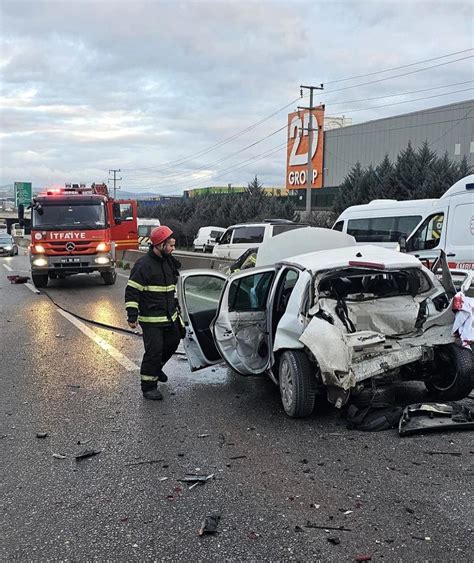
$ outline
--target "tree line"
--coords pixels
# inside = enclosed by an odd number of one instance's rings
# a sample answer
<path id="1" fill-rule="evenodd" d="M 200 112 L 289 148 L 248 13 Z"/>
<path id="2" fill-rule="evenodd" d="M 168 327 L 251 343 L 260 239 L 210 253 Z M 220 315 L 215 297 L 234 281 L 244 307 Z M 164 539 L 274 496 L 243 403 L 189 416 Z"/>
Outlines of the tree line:
<path id="1" fill-rule="evenodd" d="M 349 206 L 367 203 L 375 199 L 395 199 L 400 200 L 430 198 L 438 198 L 458 180 L 472 172 L 472 168 L 465 157 L 459 162 L 451 160 L 446 152 L 441 158 L 425 143 L 415 150 L 410 142 L 407 147 L 398 154 L 395 162 L 391 161 L 387 154 L 379 165 L 362 167 L 359 161 L 353 166 L 341 184 L 332 209 L 312 212 L 310 217 L 305 217 L 305 222 L 311 225 L 330 228 L 340 213 Z M 203 195 L 180 200 L 168 205 L 150 207 L 139 204 L 139 217 L 158 218 L 162 224 L 170 226 L 176 235 L 178 247 L 190 247 L 195 236 L 200 227 L 208 225 L 226 227 L 232 224 L 258 221 L 271 218 L 287 219 L 299 221 L 300 216 L 291 198 L 268 195 L 262 190 L 263 186 L 255 175 L 244 193 L 225 193 L 217 195 Z"/>

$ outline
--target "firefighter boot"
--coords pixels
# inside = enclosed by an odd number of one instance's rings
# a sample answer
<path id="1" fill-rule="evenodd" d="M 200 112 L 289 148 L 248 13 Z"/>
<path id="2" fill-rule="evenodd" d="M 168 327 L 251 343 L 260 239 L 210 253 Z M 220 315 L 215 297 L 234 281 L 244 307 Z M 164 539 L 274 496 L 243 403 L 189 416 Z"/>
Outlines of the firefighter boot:
<path id="1" fill-rule="evenodd" d="M 143 396 L 145 399 L 158 401 L 163 399 L 163 397 L 160 391 L 157 388 L 146 391 L 143 391 Z"/>
<path id="2" fill-rule="evenodd" d="M 160 369 L 159 373 L 158 374 L 158 381 L 163 382 L 167 382 L 168 380 L 168 376 Z"/>

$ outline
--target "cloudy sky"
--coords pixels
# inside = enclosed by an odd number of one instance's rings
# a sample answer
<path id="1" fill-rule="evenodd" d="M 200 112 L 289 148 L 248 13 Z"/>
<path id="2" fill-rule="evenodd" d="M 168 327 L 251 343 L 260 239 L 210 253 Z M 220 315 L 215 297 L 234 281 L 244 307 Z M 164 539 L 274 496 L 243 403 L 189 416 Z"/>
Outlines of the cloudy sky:
<path id="1" fill-rule="evenodd" d="M 317 92 L 317 100 L 326 103 L 326 115 L 346 115 L 356 123 L 473 98 L 473 4 L 469 2 L 403 0 L 324 2 L 287 1 L 189 2 L 90 0 L 47 1 L 1 0 L 1 156 L 0 187 L 16 181 L 32 181 L 35 187 L 72 182 L 107 181 L 109 169 L 121 169 L 123 190 L 171 195 L 193 187 L 247 183 L 255 174 L 267 186 L 284 184 L 287 113 L 308 100 L 298 100 L 300 84 L 325 84 L 324 92 Z"/>

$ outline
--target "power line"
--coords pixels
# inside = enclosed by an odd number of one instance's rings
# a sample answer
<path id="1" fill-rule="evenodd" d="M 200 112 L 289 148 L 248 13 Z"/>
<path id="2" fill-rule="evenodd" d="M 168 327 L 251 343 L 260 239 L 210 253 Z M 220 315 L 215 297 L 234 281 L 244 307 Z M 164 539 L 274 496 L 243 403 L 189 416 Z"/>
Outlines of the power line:
<path id="1" fill-rule="evenodd" d="M 164 163 L 158 166 L 129 168 L 121 170 L 130 172 L 140 170 L 144 171 L 148 170 L 153 171 L 163 171 L 190 160 L 195 157 L 204 155 L 232 141 L 257 127 L 269 119 L 290 106 L 295 104 L 300 98 L 295 99 L 281 107 L 269 115 L 244 129 L 200 151 L 191 154 L 185 157 Z M 434 65 L 413 71 L 364 83 L 346 87 L 327 92 L 329 94 L 360 86 L 367 85 L 423 71 L 464 60 L 473 57 L 472 56 L 461 58 Z M 392 70 L 409 67 L 414 65 L 432 61 L 474 50 L 474 49 L 469 49 L 460 51 L 406 65 L 354 77 L 346 78 L 328 82 L 325 84 L 334 84 L 340 82 L 377 74 L 388 72 Z"/>
<path id="2" fill-rule="evenodd" d="M 368 73 L 347 78 L 345 78 L 327 82 L 325 82 L 325 85 L 338 83 L 366 77 L 374 75 L 410 67 L 440 59 L 472 51 L 474 50 L 473 48 L 467 49 L 428 59 L 396 67 L 393 67 L 389 69 Z"/>
<path id="3" fill-rule="evenodd" d="M 339 102 L 330 102 L 331 106 L 344 104 L 347 103 L 355 103 L 395 97 L 407 95 L 440 89 L 455 86 L 470 84 L 474 82 L 474 80 L 467 81 L 459 82 L 436 87 L 420 89 L 418 90 L 393 94 L 362 99 L 356 100 L 343 100 Z"/>
<path id="4" fill-rule="evenodd" d="M 438 64 L 408 72 L 376 80 L 350 86 L 345 87 L 330 91 L 327 93 L 333 93 L 350 89 L 358 87 L 372 84 L 381 82 L 392 79 L 401 77 L 436 68 L 464 60 L 468 59 L 473 58 L 473 54 L 469 56 Z"/>

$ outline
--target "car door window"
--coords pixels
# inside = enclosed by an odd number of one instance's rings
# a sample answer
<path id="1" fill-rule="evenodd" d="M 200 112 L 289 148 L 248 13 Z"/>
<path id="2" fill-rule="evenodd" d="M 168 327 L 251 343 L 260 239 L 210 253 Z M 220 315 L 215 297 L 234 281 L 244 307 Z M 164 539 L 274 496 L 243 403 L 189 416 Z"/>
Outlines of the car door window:
<path id="1" fill-rule="evenodd" d="M 228 303 L 229 311 L 261 311 L 266 309 L 268 293 L 274 276 L 274 272 L 268 272 L 258 273 L 240 278 L 234 281 L 229 289 L 229 294 Z"/>
<path id="2" fill-rule="evenodd" d="M 429 250 L 435 248 L 439 245 L 444 222 L 444 213 L 439 213 L 429 216 L 416 231 L 410 241 L 410 245 L 406 248 L 411 251 L 416 251 Z"/>
<path id="3" fill-rule="evenodd" d="M 232 236 L 233 231 L 232 229 L 227 231 L 226 231 L 219 242 L 220 245 L 229 244 L 230 244 Z"/>
<path id="4" fill-rule="evenodd" d="M 263 242 L 265 227 L 253 226 L 247 227 L 239 227 L 235 229 L 234 237 L 232 242 L 236 244 L 238 243 L 251 244 L 259 243 Z"/>

